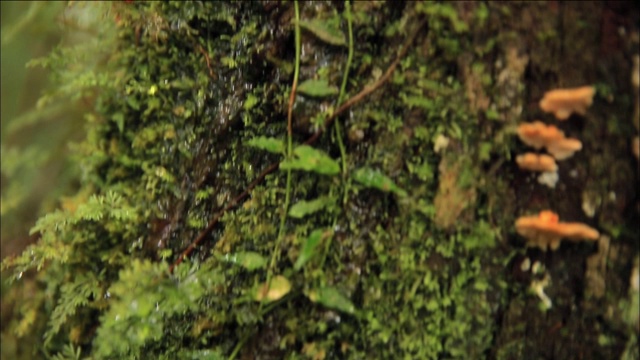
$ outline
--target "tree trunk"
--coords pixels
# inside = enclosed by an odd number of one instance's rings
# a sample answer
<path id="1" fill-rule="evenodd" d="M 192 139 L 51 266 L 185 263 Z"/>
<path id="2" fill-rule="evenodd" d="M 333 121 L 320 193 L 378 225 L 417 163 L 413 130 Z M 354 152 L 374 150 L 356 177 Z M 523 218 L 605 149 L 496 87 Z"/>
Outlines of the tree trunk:
<path id="1" fill-rule="evenodd" d="M 27 323 L 18 315 L 4 332 L 26 327 L 38 340 L 46 333 L 40 354 L 78 352 L 94 358 L 206 358 L 281 359 L 285 358 L 410 359 L 628 359 L 637 358 L 639 231 L 638 163 L 630 147 L 638 131 L 638 90 L 630 78 L 638 73 L 640 7 L 630 2 L 323 2 L 288 3 L 114 3 L 107 14 L 118 35 L 105 45 L 109 60 L 78 89 L 99 89 L 86 140 L 77 148 L 86 174 L 81 192 L 56 212 L 38 221 L 39 243 L 2 264 L 20 274 L 39 265 L 44 269 L 10 288 L 16 294 L 37 283 L 39 291 L 22 309 L 32 309 L 36 320 Z M 582 149 L 558 164 L 558 180 L 554 188 L 538 182 L 538 175 L 517 168 L 515 156 L 534 150 L 517 139 L 517 125 L 537 120 L 559 127 L 567 136 L 582 141 Z M 514 228 L 517 218 L 551 209 L 564 222 L 583 222 L 599 231 L 596 241 L 562 241 L 557 251 L 534 248 Z M 596 95 L 590 108 L 561 122 L 538 105 L 548 90 L 594 85 Z"/>

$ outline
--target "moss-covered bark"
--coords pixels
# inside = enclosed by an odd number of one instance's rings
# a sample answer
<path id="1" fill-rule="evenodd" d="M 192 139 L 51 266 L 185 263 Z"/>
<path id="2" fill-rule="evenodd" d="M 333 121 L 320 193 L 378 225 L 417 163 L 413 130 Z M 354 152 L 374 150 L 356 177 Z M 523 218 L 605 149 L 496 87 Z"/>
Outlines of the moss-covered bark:
<path id="1" fill-rule="evenodd" d="M 85 174 L 82 191 L 34 226 L 40 241 L 19 257 L 5 260 L 2 267 L 16 272 L 17 281 L 3 293 L 3 303 L 24 303 L 3 336 L 3 343 L 24 339 L 46 338 L 34 353 L 101 358 L 389 359 L 490 358 L 630 358 L 637 353 L 637 293 L 629 290 L 630 271 L 638 262 L 638 228 L 637 164 L 627 147 L 634 131 L 631 115 L 637 103 L 630 84 L 631 58 L 637 52 L 639 8 L 626 4 L 615 7 L 598 3 L 413 3 L 353 2 L 350 7 L 334 2 L 300 3 L 300 22 L 295 21 L 294 3 L 126 3 L 110 5 L 107 19 L 115 24 L 113 42 L 105 42 L 109 60 L 73 86 L 99 88 L 94 112 L 88 115 L 88 138 L 77 148 Z M 573 116 L 560 126 L 570 135 L 582 139 L 585 149 L 560 164 L 560 182 L 550 190 L 516 168 L 512 159 L 526 148 L 514 137 L 516 124 L 540 118 L 552 124 L 557 122 L 536 105 L 547 89 L 594 84 L 599 92 L 587 116 Z M 588 222 L 604 234 L 597 244 L 567 243 L 551 254 L 527 249 L 512 228 L 517 216 L 551 207 L 564 219 Z M 301 26 L 300 89 L 293 107 L 294 156 L 286 154 L 288 101 L 295 67 L 295 26 Z M 345 102 L 384 77 L 404 43 L 408 49 L 383 85 L 334 119 L 332 114 Z M 544 290 L 554 304 L 547 310 L 530 288 L 544 278 L 551 280 Z M 338 92 L 345 70 L 349 73 L 344 99 L 338 103 Z M 6 356 L 32 358 L 31 352 L 19 348 Z M 298 147 L 323 130 L 310 149 Z M 273 164 L 283 166 L 265 176 L 260 175 Z M 349 48 L 354 52 L 352 64 L 346 69 Z M 351 25 L 355 42 L 350 45 L 348 33 Z M 539 263 L 529 271 L 522 263 Z M 610 30 L 622 26 L 626 35 Z M 184 252 L 199 238 L 195 250 Z M 288 193 L 293 208 L 284 205 Z M 237 198 L 247 188 L 250 196 Z"/>

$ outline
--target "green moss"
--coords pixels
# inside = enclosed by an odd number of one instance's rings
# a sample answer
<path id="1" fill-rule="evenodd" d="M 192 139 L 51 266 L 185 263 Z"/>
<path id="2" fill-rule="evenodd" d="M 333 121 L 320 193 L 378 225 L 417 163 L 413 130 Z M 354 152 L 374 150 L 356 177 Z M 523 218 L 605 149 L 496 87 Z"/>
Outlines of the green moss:
<path id="1" fill-rule="evenodd" d="M 424 16 L 429 20 L 388 82 L 340 118 L 354 134 L 341 150 L 337 137 L 324 134 L 315 144 L 301 146 L 319 122 L 338 108 L 335 89 L 347 56 L 341 36 L 348 18 L 332 2 L 301 3 L 305 30 L 300 75 L 306 97 L 300 96 L 294 108 L 294 156 L 287 157 L 284 142 L 287 132 L 286 117 L 294 57 L 292 4 L 281 4 L 271 11 L 266 3 L 235 2 L 177 3 L 135 2 L 116 5 L 118 26 L 109 61 L 97 83 L 100 89 L 85 141 L 76 147 L 85 173 L 80 194 L 61 209 L 42 218 L 33 230 L 41 240 L 19 257 L 2 263 L 17 275 L 16 293 L 24 284 L 19 275 L 37 268 L 38 295 L 23 304 L 21 321 L 11 324 L 12 330 L 48 335 L 40 353 L 99 358 L 351 358 L 479 359 L 488 356 L 499 324 L 495 319 L 508 294 L 505 266 L 511 255 L 503 245 L 515 216 L 509 177 L 495 172 L 514 143 L 503 138 L 506 110 L 481 107 L 467 95 L 509 92 L 491 76 L 493 62 L 485 59 L 502 40 L 474 39 L 475 28 L 491 22 L 492 10 L 482 3 L 468 12 L 454 4 L 410 3 L 401 8 L 354 2 L 353 27 L 362 41 L 356 43 L 345 97 L 353 96 L 377 78 L 395 57 L 397 45 Z M 269 165 L 278 162 L 281 166 L 258 183 L 247 198 L 221 215 L 220 221 L 205 232 L 211 221 Z M 278 300 L 259 302 L 255 297 L 272 278 L 292 285 Z M 200 234 L 204 237 L 193 253 L 171 273 L 169 269 Z M 435 151 L 434 143 L 441 136 L 450 139 L 448 147 Z M 288 187 L 285 170 L 291 170 L 292 186 Z M 285 206 L 286 193 L 291 195 L 291 209 Z M 458 57 L 468 58 L 468 73 Z M 340 156 L 349 171 L 341 173 Z M 497 354 L 512 354 L 506 345 Z"/>
<path id="2" fill-rule="evenodd" d="M 201 345 L 200 352 L 213 348 L 213 354 L 229 354 L 253 334 L 257 324 L 269 331 L 284 332 L 282 354 L 299 352 L 303 345 L 321 335 L 325 340 L 315 342 L 316 351 L 329 351 L 340 338 L 346 355 L 357 357 L 378 352 L 392 342 L 391 349 L 434 356 L 443 351 L 438 345 L 421 350 L 426 339 L 445 338 L 447 332 L 424 333 L 414 318 L 402 309 L 422 296 L 420 284 L 427 252 L 404 244 L 403 238 L 378 226 L 377 257 L 370 257 L 358 241 L 344 241 L 365 224 L 358 217 L 337 223 L 351 231 L 339 231 L 334 242 L 324 241 L 328 250 L 323 261 L 299 250 L 312 226 L 331 225 L 333 213 L 320 210 L 300 220 L 289 219 L 283 250 L 290 255 L 277 262 L 275 272 L 284 274 L 294 285 L 294 292 L 279 303 L 263 310 L 250 296 L 267 274 L 262 271 L 248 272 L 221 260 L 230 254 L 245 252 L 267 257 L 273 251 L 276 229 L 272 219 L 280 215 L 283 192 L 282 174 L 276 172 L 252 192 L 252 198 L 239 209 L 224 215 L 222 225 L 199 251 L 200 265 L 194 265 L 188 275 L 183 264 L 170 276 L 165 263 L 138 259 L 176 257 L 207 223 L 215 210 L 250 182 L 255 174 L 247 165 L 261 167 L 255 156 L 271 162 L 277 157 L 239 146 L 263 132 L 278 134 L 285 128 L 276 116 L 282 108 L 269 109 L 261 83 L 269 77 L 251 77 L 250 63 L 266 44 L 263 36 L 269 25 L 251 5 L 191 4 L 177 9 L 171 4 L 152 3 L 120 8 L 121 19 L 109 87 L 102 88 L 90 134 L 78 150 L 87 155 L 82 164 L 89 170 L 85 185 L 100 194 L 87 199 L 77 198 L 75 209 L 55 212 L 42 219 L 32 231 L 42 233 L 42 241 L 21 257 L 4 263 L 22 273 L 32 267 L 41 268 L 53 277 L 47 286 L 60 292 L 48 328 L 47 351 L 73 352 L 64 345 L 71 341 L 79 345 L 83 354 L 101 358 L 155 354 L 160 357 L 191 356 L 178 345 L 189 340 Z M 402 121 L 385 106 L 372 106 L 381 138 L 395 138 L 388 149 L 355 156 L 361 164 L 380 162 L 385 171 L 397 173 L 404 161 L 396 149 L 408 146 L 410 140 L 400 132 Z M 300 200 L 337 192 L 340 181 L 306 172 L 297 174 L 293 197 Z M 365 295 L 354 305 L 358 316 L 350 316 L 344 305 L 358 292 L 378 291 L 382 292 L 374 300 Z M 391 220 L 391 198 L 364 210 L 363 216 L 376 212 Z M 394 285 L 372 280 L 381 265 L 383 281 L 398 279 L 396 269 L 417 273 Z M 299 274 L 292 273 L 293 261 L 302 255 L 311 260 Z M 383 333 L 376 330 L 376 317 L 397 318 Z M 285 96 L 287 82 L 271 87 L 271 97 Z M 367 338 L 359 338 L 354 328 L 358 321 L 367 324 Z M 344 313 L 342 321 L 326 320 L 331 308 Z M 414 296 L 398 298 L 393 294 L 406 292 L 410 282 Z M 437 314 L 442 301 L 436 296 L 430 311 Z M 94 335 L 84 337 L 76 335 L 98 325 Z M 204 30 L 222 28 L 222 33 L 204 36 Z M 249 82 L 255 90 L 249 93 L 237 91 Z M 372 315 L 391 306 L 397 313 Z M 416 65 L 410 56 L 402 65 L 408 69 Z M 430 180 L 424 168 L 417 179 Z M 325 141 L 319 147 L 330 149 L 333 145 Z M 213 243 L 217 257 L 208 255 Z M 456 247 L 447 247 L 450 260 Z M 401 331 L 400 337 L 391 337 L 390 332 Z M 220 174 L 212 184 L 211 173 Z M 236 128 L 241 117 L 245 127 Z M 408 186 L 413 180 L 399 179 Z M 54 274 L 69 274 L 57 279 Z M 440 314 L 440 323 L 448 318 Z"/>

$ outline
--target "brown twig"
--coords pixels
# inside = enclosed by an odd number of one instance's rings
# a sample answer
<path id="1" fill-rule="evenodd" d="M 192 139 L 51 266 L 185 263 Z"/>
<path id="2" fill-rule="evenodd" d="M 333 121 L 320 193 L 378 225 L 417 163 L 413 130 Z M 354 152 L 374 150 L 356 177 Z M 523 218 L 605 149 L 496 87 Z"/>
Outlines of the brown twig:
<path id="1" fill-rule="evenodd" d="M 392 74 L 403 57 L 405 56 L 419 31 L 424 25 L 426 21 L 422 20 L 413 32 L 408 38 L 395 59 L 384 74 L 374 83 L 365 87 L 364 89 L 341 105 L 334 113 L 325 120 L 324 128 L 328 127 L 332 121 L 351 107 L 379 88 L 390 79 Z M 183 251 L 175 262 L 170 266 L 170 272 L 183 261 L 185 257 L 189 256 L 193 251 L 213 229 L 219 220 L 225 212 L 237 206 L 239 202 L 249 195 L 251 191 L 256 186 L 269 174 L 278 169 L 280 162 L 278 161 L 267 167 L 241 194 L 236 197 L 223 209 L 217 212 L 208 225 L 188 247 Z M 295 99 L 296 85 L 294 83 L 289 101 L 288 116 L 288 131 L 291 132 L 291 122 L 293 102 Z M 322 129 L 321 128 L 303 143 L 308 145 L 314 143 L 322 133 Z"/>
<path id="2" fill-rule="evenodd" d="M 365 86 L 364 89 L 341 105 L 334 113 L 325 120 L 324 125 L 324 129 L 328 128 L 332 121 L 347 110 L 383 85 L 390 78 L 400 61 L 406 54 L 409 48 L 416 36 L 419 30 L 423 27 L 425 20 L 422 20 L 419 24 L 411 35 L 410 35 L 394 61 L 389 67 L 383 76 L 382 76 L 373 84 Z M 309 145 L 316 141 L 322 133 L 322 129 L 319 130 L 303 143 Z"/>
<path id="3" fill-rule="evenodd" d="M 288 136 L 291 137 L 292 135 L 292 118 L 293 106 L 295 102 L 296 95 L 298 82 L 294 80 L 292 87 L 292 89 L 290 95 L 288 106 L 287 126 Z"/>
<path id="4" fill-rule="evenodd" d="M 210 58 L 208 54 L 201 45 L 198 44 L 197 47 L 198 51 L 202 53 L 205 59 L 207 67 L 209 71 L 209 74 L 212 79 L 215 79 L 214 73 L 212 69 L 211 64 Z"/>
<path id="5" fill-rule="evenodd" d="M 276 162 L 267 167 L 244 191 L 233 199 L 231 201 L 226 207 L 216 213 L 216 214 L 212 219 L 207 226 L 189 246 L 184 250 L 176 261 L 170 266 L 170 272 L 173 272 L 173 269 L 183 261 L 185 257 L 189 255 L 204 239 L 213 229 L 224 213 L 234 207 L 242 200 L 247 197 L 253 188 L 259 184 L 263 180 L 265 176 L 274 171 L 279 167 L 280 163 Z"/>

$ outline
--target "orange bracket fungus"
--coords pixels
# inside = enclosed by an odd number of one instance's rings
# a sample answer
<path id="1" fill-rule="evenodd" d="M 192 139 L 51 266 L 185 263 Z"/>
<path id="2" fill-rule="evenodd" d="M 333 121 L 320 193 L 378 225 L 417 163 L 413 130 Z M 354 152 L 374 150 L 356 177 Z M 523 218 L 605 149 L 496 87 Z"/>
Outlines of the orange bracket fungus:
<path id="1" fill-rule="evenodd" d="M 563 139 L 565 136 L 563 132 L 553 125 L 547 125 L 540 121 L 535 121 L 531 123 L 523 123 L 518 126 L 517 131 L 518 136 L 525 144 L 533 147 L 539 149 L 545 146 L 549 143 Z"/>
<path id="2" fill-rule="evenodd" d="M 546 112 L 552 112 L 558 120 L 566 120 L 574 112 L 582 115 L 586 114 L 587 108 L 592 104 L 595 93 L 595 88 L 591 86 L 584 86 L 579 88 L 567 89 L 559 89 L 546 92 L 539 104 L 541 109 Z"/>
<path id="3" fill-rule="evenodd" d="M 582 144 L 579 140 L 570 138 L 564 138 L 554 142 L 547 144 L 547 151 L 551 154 L 558 160 L 563 160 L 573 156 L 574 153 L 582 149 Z"/>
<path id="4" fill-rule="evenodd" d="M 532 171 L 547 172 L 557 172 L 557 165 L 553 157 L 545 154 L 538 154 L 529 152 L 522 155 L 518 155 L 516 158 L 516 162 L 520 169 Z"/>
<path id="5" fill-rule="evenodd" d="M 561 239 L 576 241 L 587 240 L 593 241 L 598 239 L 600 235 L 598 231 L 582 223 L 564 223 L 560 222 L 557 214 L 549 210 L 543 210 L 538 215 L 528 216 L 523 216 L 517 219 L 515 224 L 516 230 L 519 234 L 527 239 L 527 246 L 538 247 L 545 251 L 548 248 L 555 250 L 559 247 Z"/>
<path id="6" fill-rule="evenodd" d="M 551 156 L 544 154 L 528 153 L 516 156 L 516 162 L 520 169 L 531 171 L 543 172 L 538 178 L 538 182 L 554 189 L 559 177 L 557 172 L 558 168 L 554 158 Z"/>
<path id="7" fill-rule="evenodd" d="M 564 133 L 556 127 L 552 125 L 547 125 L 540 121 L 536 121 L 531 123 L 523 123 L 518 126 L 517 131 L 518 136 L 524 143 L 537 149 L 546 147 L 547 151 L 558 160 L 563 160 L 569 158 L 577 151 L 581 150 L 582 144 L 578 139 L 566 138 Z"/>

